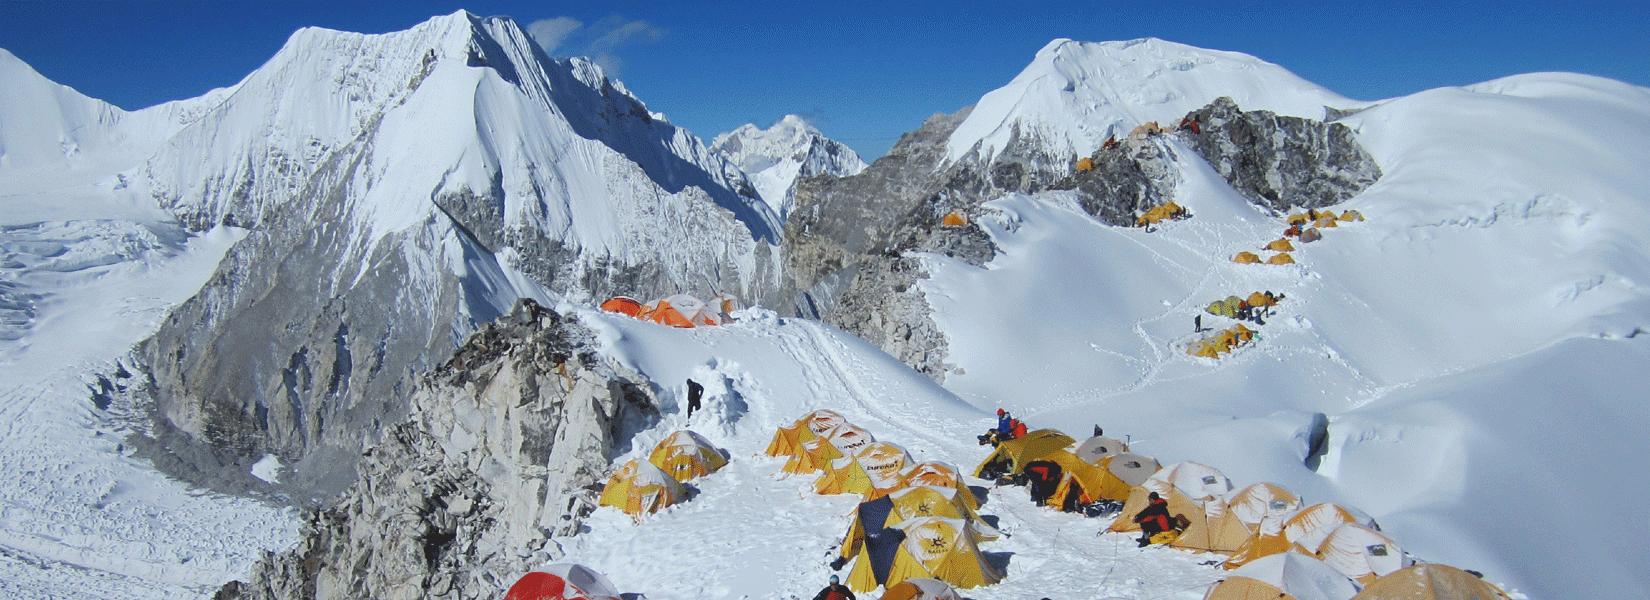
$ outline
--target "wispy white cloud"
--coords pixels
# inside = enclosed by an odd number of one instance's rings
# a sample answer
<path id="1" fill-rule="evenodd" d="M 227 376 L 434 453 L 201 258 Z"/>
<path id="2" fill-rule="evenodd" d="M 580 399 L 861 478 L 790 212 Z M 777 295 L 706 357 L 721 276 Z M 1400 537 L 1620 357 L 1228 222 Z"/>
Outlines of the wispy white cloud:
<path id="1" fill-rule="evenodd" d="M 616 75 L 624 62 L 618 56 L 620 51 L 642 43 L 659 41 L 666 36 L 667 31 L 643 20 L 627 20 L 618 16 L 611 16 L 587 25 L 571 17 L 562 16 L 535 21 L 527 27 L 527 31 L 548 54 L 559 56 L 588 56 L 611 75 Z"/>
<path id="2" fill-rule="evenodd" d="M 544 50 L 548 54 L 554 54 L 568 36 L 581 27 L 584 23 L 569 17 L 562 16 L 551 19 L 544 19 L 532 22 L 527 28 L 527 32 Z"/>

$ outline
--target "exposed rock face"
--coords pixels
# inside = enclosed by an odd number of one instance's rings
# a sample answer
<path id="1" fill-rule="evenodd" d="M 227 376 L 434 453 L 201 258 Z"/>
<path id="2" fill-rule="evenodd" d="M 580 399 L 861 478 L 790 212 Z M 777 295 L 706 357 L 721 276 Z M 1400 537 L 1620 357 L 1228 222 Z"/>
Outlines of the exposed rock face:
<path id="1" fill-rule="evenodd" d="M 1230 98 L 1222 97 L 1187 116 L 1200 125 L 1200 134 L 1184 133 L 1184 139 L 1238 190 L 1255 203 L 1279 213 L 1295 208 L 1320 208 L 1345 201 L 1363 190 L 1380 178 L 1381 172 L 1373 157 L 1358 144 L 1351 128 L 1339 123 L 1326 123 L 1303 118 L 1282 116 L 1266 111 L 1243 112 Z M 1325 113 L 1332 118 L 1351 113 L 1329 109 Z"/>
<path id="2" fill-rule="evenodd" d="M 1379 168 L 1346 126 L 1277 115 L 1265 111 L 1243 112 L 1227 97 L 1187 115 L 1200 127 L 1125 139 L 1092 153 L 1095 168 L 1076 172 L 1072 157 L 1056 156 L 1045 139 L 1016 129 L 1003 150 L 983 159 L 980 145 L 957 161 L 946 163 L 948 140 L 972 109 L 932 117 L 921 128 L 905 135 L 891 151 L 858 175 L 837 179 L 804 180 L 797 188 L 796 206 L 785 225 L 786 267 L 799 315 L 819 318 L 867 340 L 942 383 L 948 344 L 928 315 L 932 311 L 916 282 L 927 276 L 910 252 L 937 253 L 981 266 L 995 255 L 995 248 L 977 225 L 942 226 L 942 217 L 953 211 L 973 215 L 981 203 L 1011 192 L 1032 193 L 1053 189 L 1078 190 L 1083 208 L 1102 223 L 1131 227 L 1140 211 L 1173 200 L 1179 179 L 1180 141 L 1206 159 L 1238 190 L 1261 206 L 1280 212 L 1296 207 L 1322 207 L 1344 201 L 1379 179 Z"/>
<path id="3" fill-rule="evenodd" d="M 926 276 L 917 261 L 906 254 L 912 252 L 932 252 L 980 265 L 991 259 L 996 250 L 978 226 L 941 227 L 942 219 L 950 212 L 972 213 L 980 203 L 1005 193 L 1039 191 L 1056 178 L 1049 175 L 1050 160 L 1033 139 L 1018 138 L 991 162 L 983 165 L 971 154 L 969 159 L 941 168 L 949 135 L 968 114 L 968 108 L 953 115 L 934 115 L 918 130 L 905 134 L 892 150 L 858 175 L 837 179 L 813 178 L 798 184 L 795 207 L 785 226 L 787 276 L 794 289 L 798 314 L 823 320 L 865 339 L 940 382 L 945 374 L 946 341 L 928 316 L 931 309 L 915 282 Z"/>
<path id="4" fill-rule="evenodd" d="M 1117 226 L 1133 226 L 1139 212 L 1172 200 L 1178 179 L 1177 170 L 1172 161 L 1177 160 L 1173 147 L 1157 136 L 1140 138 L 1127 137 L 1110 147 L 1097 150 L 1091 157 L 1095 168 L 1074 172 L 1067 178 L 1053 185 L 1052 189 L 1073 189 L 1079 191 L 1080 202 L 1084 210 L 1106 224 Z"/>
<path id="5" fill-rule="evenodd" d="M 318 598 L 495 598 L 528 568 L 561 557 L 550 537 L 573 533 L 592 508 L 616 445 L 657 418 L 656 401 L 644 380 L 596 357 L 586 349 L 590 334 L 574 322 L 526 300 L 506 316 L 479 331 L 444 364 L 420 378 L 407 419 L 389 427 L 382 443 L 370 449 L 358 465 L 359 478 L 333 507 L 312 512 L 299 545 L 291 551 L 269 555 L 255 567 L 248 582 L 232 582 L 219 592 L 219 598 L 286 600 Z"/>
<path id="6" fill-rule="evenodd" d="M 518 296 L 587 300 L 618 294 L 653 297 L 724 292 L 772 304 L 779 285 L 778 219 L 753 195 L 743 174 L 688 133 L 660 119 L 586 59 L 551 60 L 509 19 L 484 19 L 460 12 L 405 31 L 377 36 L 304 29 L 271 61 L 172 138 L 143 168 L 132 184 L 192 229 L 227 224 L 247 229 L 201 292 L 178 308 L 139 352 L 160 407 L 154 437 L 179 461 L 166 461 L 169 473 L 228 492 L 261 485 L 246 470 L 266 454 L 293 466 L 276 491 L 309 502 L 321 503 L 349 485 L 360 449 L 404 415 L 413 375 L 437 364 L 477 325 L 502 314 Z"/>

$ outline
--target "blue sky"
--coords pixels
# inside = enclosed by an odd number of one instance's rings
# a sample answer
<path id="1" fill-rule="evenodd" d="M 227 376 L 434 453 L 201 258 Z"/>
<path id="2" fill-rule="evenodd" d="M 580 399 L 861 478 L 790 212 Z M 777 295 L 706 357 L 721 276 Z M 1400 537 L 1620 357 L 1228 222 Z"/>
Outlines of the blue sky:
<path id="1" fill-rule="evenodd" d="M 1534 71 L 1577 71 L 1650 87 L 1650 3 L 1415 2 L 1397 3 L 1323 2 L 969 2 L 628 2 L 413 1 L 372 3 L 346 1 L 285 3 L 152 1 L 58 2 L 0 0 L 0 45 L 59 83 L 127 109 L 137 109 L 232 84 L 270 58 L 294 30 L 307 25 L 373 33 L 402 30 L 433 16 L 465 9 L 480 15 L 510 15 L 555 47 L 552 55 L 596 54 L 651 108 L 706 139 L 749 121 L 765 126 L 787 113 L 804 114 L 829 136 L 848 143 L 869 160 L 884 153 L 899 137 L 935 112 L 954 112 L 1009 81 L 1050 39 L 1119 40 L 1151 36 L 1202 47 L 1248 53 L 1282 66 L 1343 95 L 1367 101 Z"/>

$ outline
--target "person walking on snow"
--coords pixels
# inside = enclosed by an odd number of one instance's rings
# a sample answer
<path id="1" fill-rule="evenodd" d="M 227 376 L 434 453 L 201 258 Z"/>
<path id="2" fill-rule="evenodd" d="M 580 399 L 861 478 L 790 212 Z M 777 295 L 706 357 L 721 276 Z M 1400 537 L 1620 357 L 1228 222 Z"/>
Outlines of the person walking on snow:
<path id="1" fill-rule="evenodd" d="M 838 575 L 832 574 L 829 579 L 829 584 L 816 595 L 813 600 L 857 600 L 850 589 L 839 583 Z"/>
<path id="2" fill-rule="evenodd" d="M 690 418 L 693 411 L 701 407 L 701 398 L 703 393 L 703 389 L 702 385 L 690 379 L 687 380 L 688 393 L 687 414 L 686 416 Z"/>

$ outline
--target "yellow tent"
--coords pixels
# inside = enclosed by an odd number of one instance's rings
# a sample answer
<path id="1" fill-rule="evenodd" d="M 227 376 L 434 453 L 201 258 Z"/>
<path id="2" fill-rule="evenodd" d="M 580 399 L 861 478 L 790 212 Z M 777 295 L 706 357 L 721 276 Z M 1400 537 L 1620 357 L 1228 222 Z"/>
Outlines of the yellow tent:
<path id="1" fill-rule="evenodd" d="M 1325 213 L 1314 222 L 1313 226 L 1319 228 L 1331 228 L 1338 227 L 1337 219 L 1333 213 Z"/>
<path id="2" fill-rule="evenodd" d="M 1300 509 L 1303 503 L 1297 496 L 1278 485 L 1264 482 L 1250 485 L 1233 494 L 1227 502 L 1235 516 L 1252 532 L 1258 531 L 1262 521 L 1267 518 L 1276 518 L 1291 514 Z"/>
<path id="3" fill-rule="evenodd" d="M 1368 586 L 1381 577 L 1413 564 L 1394 540 L 1372 529 L 1355 523 L 1347 523 L 1339 526 L 1325 539 L 1315 556 L 1362 586 Z"/>
<path id="4" fill-rule="evenodd" d="M 1093 159 L 1089 157 L 1082 157 L 1077 163 L 1076 170 L 1083 171 L 1092 170 L 1095 166 Z"/>
<path id="5" fill-rule="evenodd" d="M 833 427 L 846 422 L 842 415 L 830 410 L 817 410 L 805 415 L 790 425 L 783 426 L 778 429 L 766 452 L 770 456 L 795 456 L 801 452 L 801 444 L 816 438 Z"/>
<path id="6" fill-rule="evenodd" d="M 1289 238 L 1280 238 L 1270 243 L 1265 246 L 1265 249 L 1274 251 L 1283 252 L 1292 251 L 1295 249 Z"/>
<path id="7" fill-rule="evenodd" d="M 914 464 L 906 468 L 902 474 L 904 486 L 925 486 L 955 489 L 958 493 L 958 498 L 973 509 L 978 509 L 979 504 L 972 491 L 970 491 L 956 467 L 942 462 L 929 461 Z"/>
<path id="8" fill-rule="evenodd" d="M 1363 221 L 1366 219 L 1358 211 L 1349 209 L 1342 214 L 1339 218 L 1340 221 Z"/>
<path id="9" fill-rule="evenodd" d="M 1005 474 L 1019 474 L 1026 463 L 1057 451 L 1061 451 L 1076 441 L 1072 438 L 1054 429 L 1041 429 L 1029 432 L 1024 436 L 1001 443 L 976 469 L 974 476 L 989 479 L 984 474 L 988 469 Z"/>
<path id="10" fill-rule="evenodd" d="M 632 459 L 624 464 L 609 480 L 604 488 L 598 504 L 604 506 L 613 506 L 635 517 L 655 512 L 679 501 L 686 494 L 686 488 L 670 475 L 649 462 L 638 459 Z"/>
<path id="11" fill-rule="evenodd" d="M 1379 530 L 1372 518 L 1359 511 L 1336 504 L 1322 503 L 1304 509 L 1290 518 L 1284 525 L 1283 533 L 1293 547 L 1306 554 L 1315 555 L 1325 539 L 1339 526 L 1346 523 L 1358 523 L 1377 531 Z"/>
<path id="12" fill-rule="evenodd" d="M 1286 218 L 1286 223 L 1290 225 L 1304 224 L 1308 222 L 1309 220 L 1305 214 L 1299 213 L 1288 214 Z"/>
<path id="13" fill-rule="evenodd" d="M 855 455 L 834 460 L 821 478 L 816 481 L 816 491 L 821 494 L 833 494 L 856 493 L 863 495 L 868 500 L 877 498 L 903 486 L 902 472 L 912 460 L 903 448 L 887 442 L 871 442 L 858 449 Z"/>
<path id="14" fill-rule="evenodd" d="M 1284 533 L 1284 527 L 1293 512 L 1281 516 L 1264 518 L 1253 533 L 1223 564 L 1223 568 L 1229 570 L 1241 568 L 1249 563 L 1279 554 L 1292 553 L 1292 547 Z"/>
<path id="15" fill-rule="evenodd" d="M 1266 260 L 1266 264 L 1278 265 L 1295 264 L 1295 262 L 1291 255 L 1287 253 L 1280 253 L 1272 256 Z"/>
<path id="16" fill-rule="evenodd" d="M 719 451 L 704 438 L 695 432 L 683 430 L 673 433 L 658 444 L 650 455 L 648 461 L 668 473 L 678 481 L 684 482 L 703 476 L 720 469 L 728 463 Z"/>
<path id="17" fill-rule="evenodd" d="M 1238 550 L 1251 535 L 1251 531 L 1233 512 L 1227 502 L 1219 498 L 1215 498 L 1204 503 L 1202 512 L 1194 515 L 1188 515 L 1189 524 L 1183 533 L 1171 545 L 1178 548 L 1231 554 Z"/>
<path id="18" fill-rule="evenodd" d="M 1187 216 L 1184 208 L 1171 201 L 1167 203 L 1149 208 L 1137 219 L 1136 226 L 1144 226 L 1161 222 L 1167 220 L 1177 219 Z"/>
<path id="19" fill-rule="evenodd" d="M 1285 553 L 1264 558 L 1235 571 L 1227 578 L 1211 587 L 1204 600 L 1273 600 L 1298 599 L 1345 600 L 1357 593 L 1353 582 L 1322 562 L 1311 557 L 1295 553 Z"/>
<path id="20" fill-rule="evenodd" d="M 978 513 L 964 502 L 954 489 L 918 486 L 900 489 L 881 498 L 862 503 L 855 513 L 855 518 L 840 547 L 839 555 L 845 559 L 852 559 L 865 549 L 867 532 L 895 526 L 905 521 L 922 517 L 940 517 L 967 521 L 970 533 L 976 542 L 996 540 L 1001 536 L 999 531 L 983 522 Z"/>
<path id="21" fill-rule="evenodd" d="M 1244 264 L 1257 264 L 1261 262 L 1259 256 L 1251 252 L 1244 251 L 1235 255 L 1232 259 L 1232 262 Z"/>
<path id="22" fill-rule="evenodd" d="M 1381 577 L 1369 585 L 1351 600 L 1508 600 L 1508 596 L 1501 589 L 1465 571 L 1442 564 L 1417 564 Z"/>
<path id="23" fill-rule="evenodd" d="M 791 474 L 816 472 L 829 467 L 831 461 L 855 454 L 859 448 L 874 441 L 874 437 L 867 431 L 844 421 L 814 439 L 801 444 L 802 452 L 791 457 L 782 470 Z"/>
<path id="24" fill-rule="evenodd" d="M 962 600 L 960 596 L 947 584 L 936 579 L 928 578 L 909 578 L 904 581 L 888 587 L 880 600 Z"/>
<path id="25" fill-rule="evenodd" d="M 950 227 L 967 226 L 969 223 L 968 217 L 959 211 L 955 210 L 945 215 L 942 219 L 942 225 Z"/>
<path id="26" fill-rule="evenodd" d="M 1204 512 L 1204 504 L 1223 496 L 1232 489 L 1228 479 L 1215 468 L 1189 461 L 1174 464 L 1160 469 L 1140 485 L 1131 489 L 1120 516 L 1109 530 L 1114 531 L 1137 531 L 1141 528 L 1132 518 L 1149 505 L 1149 493 L 1156 492 L 1169 502 L 1169 513 L 1176 516 L 1183 515 L 1190 519 L 1195 519 Z"/>
<path id="27" fill-rule="evenodd" d="M 1267 307 L 1277 304 L 1275 297 L 1269 297 L 1265 294 L 1257 291 L 1252 293 L 1246 298 L 1246 302 L 1252 307 Z"/>
<path id="28" fill-rule="evenodd" d="M 938 579 L 956 588 L 965 589 L 998 583 L 1004 575 L 987 561 L 968 532 L 968 525 L 964 520 L 935 517 L 920 517 L 902 522 L 897 526 L 905 535 L 887 568 L 885 581 L 877 581 L 870 553 L 861 553 L 862 560 L 857 561 L 848 578 L 848 586 L 855 591 L 866 592 L 873 590 L 879 585 L 893 586 L 909 578 L 922 577 Z"/>

